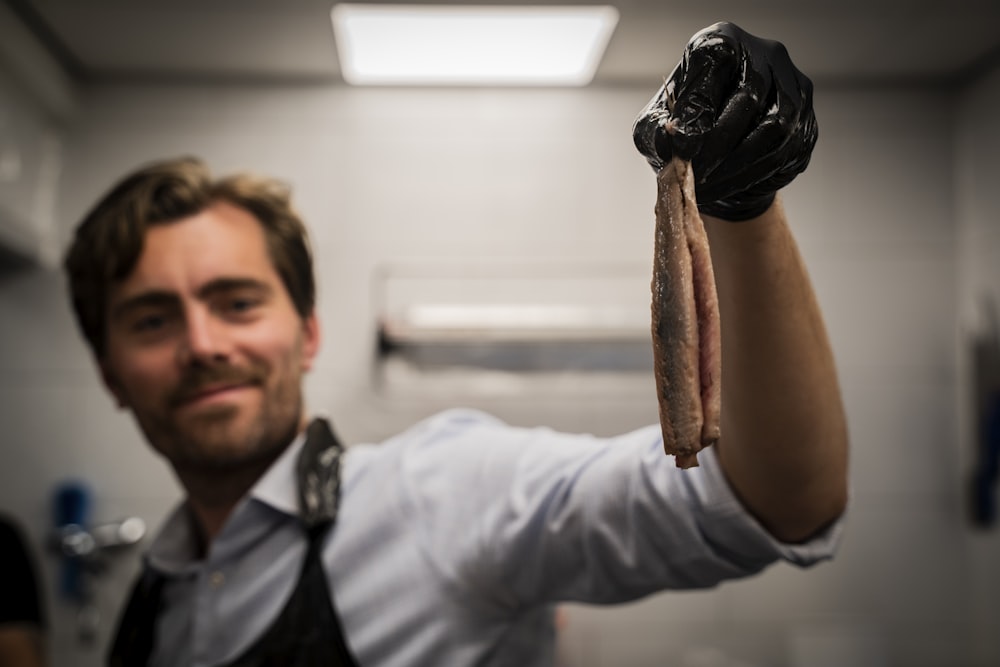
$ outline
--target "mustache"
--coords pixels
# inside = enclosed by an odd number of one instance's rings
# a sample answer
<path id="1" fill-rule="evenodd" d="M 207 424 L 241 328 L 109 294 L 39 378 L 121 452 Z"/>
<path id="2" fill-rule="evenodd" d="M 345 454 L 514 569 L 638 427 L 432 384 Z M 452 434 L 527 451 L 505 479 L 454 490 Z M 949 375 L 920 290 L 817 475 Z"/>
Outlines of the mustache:
<path id="1" fill-rule="evenodd" d="M 249 385 L 262 385 L 266 377 L 266 369 L 257 366 L 241 367 L 228 365 L 192 366 L 182 377 L 179 383 L 169 395 L 168 399 L 170 407 L 176 407 L 193 399 L 207 390 L 224 386 Z"/>

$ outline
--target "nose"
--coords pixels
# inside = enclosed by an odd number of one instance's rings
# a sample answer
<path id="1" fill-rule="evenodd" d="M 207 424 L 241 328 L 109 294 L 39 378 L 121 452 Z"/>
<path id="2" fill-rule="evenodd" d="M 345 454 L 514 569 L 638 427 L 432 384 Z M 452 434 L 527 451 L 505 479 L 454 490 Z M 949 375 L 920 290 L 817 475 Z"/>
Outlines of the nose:
<path id="1" fill-rule="evenodd" d="M 210 364 L 225 361 L 229 356 L 230 351 L 228 337 L 224 326 L 205 309 L 194 308 L 185 313 L 185 331 L 178 349 L 178 361 L 183 365 L 195 363 Z"/>

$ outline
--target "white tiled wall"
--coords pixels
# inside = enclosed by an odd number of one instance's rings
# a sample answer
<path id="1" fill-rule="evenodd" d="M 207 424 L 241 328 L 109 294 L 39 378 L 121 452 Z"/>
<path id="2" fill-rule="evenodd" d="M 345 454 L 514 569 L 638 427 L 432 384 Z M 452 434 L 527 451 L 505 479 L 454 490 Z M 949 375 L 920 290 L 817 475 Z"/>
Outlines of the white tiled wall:
<path id="1" fill-rule="evenodd" d="M 621 665 L 986 667 L 1000 663 L 997 535 L 971 532 L 962 513 L 964 449 L 958 323 L 966 317 L 966 290 L 997 284 L 998 224 L 992 186 L 996 181 L 1000 80 L 995 76 L 959 99 L 945 91 L 822 88 L 816 93 L 821 136 L 811 167 L 784 195 L 827 318 L 841 373 L 852 438 L 853 511 L 843 551 L 837 561 L 803 572 L 783 566 L 710 592 L 665 594 L 615 609 L 567 608 L 562 646 L 565 664 L 586 667 Z M 67 229 L 119 174 L 151 158 L 184 153 L 201 154 L 220 171 L 246 167 L 288 178 L 315 238 L 325 347 L 307 385 L 311 407 L 330 413 L 347 442 L 379 440 L 434 410 L 461 402 L 483 407 L 513 422 L 611 434 L 656 420 L 652 388 L 648 395 L 548 395 L 530 386 L 517 396 L 400 395 L 372 387 L 373 326 L 372 275 L 386 261 L 423 266 L 639 266 L 637 289 L 649 289 L 643 272 L 651 256 L 654 176 L 631 145 L 630 124 L 653 90 L 634 88 L 566 90 L 409 90 L 284 87 L 121 86 L 87 89 L 80 118 L 68 132 L 59 214 Z M 103 393 L 65 304 L 60 275 L 32 270 L 0 275 L 0 422 L 5 430 L 0 466 L 0 506 L 24 518 L 38 542 L 46 530 L 52 484 L 80 475 L 96 489 L 95 518 L 139 514 L 155 526 L 179 492 L 172 476 Z M 53 650 L 57 667 L 98 664 L 103 647 L 81 648 L 74 643 L 70 610 L 52 599 L 56 622 Z M 110 617 L 136 562 L 130 557 L 116 567 L 100 602 Z"/>

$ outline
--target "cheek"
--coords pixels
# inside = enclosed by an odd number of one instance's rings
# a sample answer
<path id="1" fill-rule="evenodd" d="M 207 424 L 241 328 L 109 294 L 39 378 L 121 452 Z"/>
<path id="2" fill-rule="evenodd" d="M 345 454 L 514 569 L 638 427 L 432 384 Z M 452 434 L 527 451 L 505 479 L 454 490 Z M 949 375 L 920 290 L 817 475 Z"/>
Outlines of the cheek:
<path id="1" fill-rule="evenodd" d="M 116 380 L 120 388 L 132 402 L 146 402 L 169 390 L 176 381 L 176 372 L 175 355 L 168 349 L 145 349 L 140 352 L 121 353 L 114 356 L 112 368 Z"/>
<path id="2" fill-rule="evenodd" d="M 304 365 L 302 336 L 298 329 L 281 328 L 261 329 L 245 339 L 243 348 L 247 356 L 256 362 L 266 365 L 274 372 L 279 372 L 283 375 L 301 372 Z"/>

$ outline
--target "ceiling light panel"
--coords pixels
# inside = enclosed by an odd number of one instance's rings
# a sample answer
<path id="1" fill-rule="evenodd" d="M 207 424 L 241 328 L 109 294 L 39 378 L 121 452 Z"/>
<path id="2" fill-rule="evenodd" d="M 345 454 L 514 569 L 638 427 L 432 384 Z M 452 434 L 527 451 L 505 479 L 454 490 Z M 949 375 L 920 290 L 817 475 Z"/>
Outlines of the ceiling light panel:
<path id="1" fill-rule="evenodd" d="M 344 80 L 353 85 L 547 85 L 582 86 L 591 81 L 618 20 L 618 11 L 611 6 L 491 6 L 342 4 L 332 8 L 333 27 Z"/>

